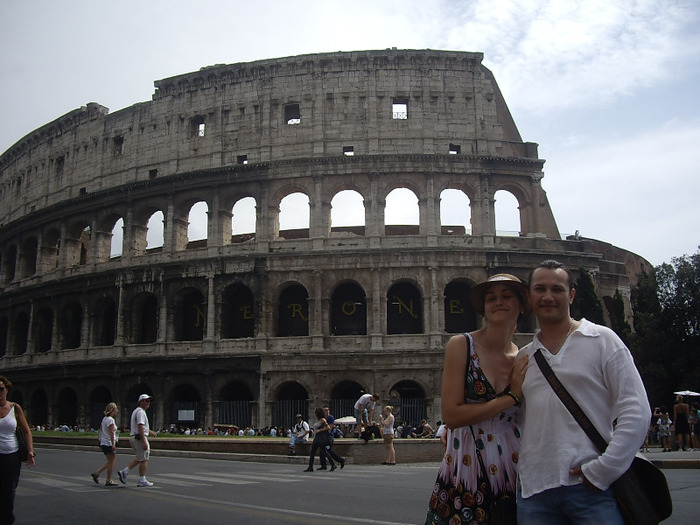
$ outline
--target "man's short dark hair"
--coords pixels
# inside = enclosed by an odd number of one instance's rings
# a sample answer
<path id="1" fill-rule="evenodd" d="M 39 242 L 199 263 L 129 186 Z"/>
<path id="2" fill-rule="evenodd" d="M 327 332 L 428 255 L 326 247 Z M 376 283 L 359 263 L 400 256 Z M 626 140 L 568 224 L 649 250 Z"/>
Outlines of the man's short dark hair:
<path id="1" fill-rule="evenodd" d="M 566 272 L 567 276 L 567 282 L 569 290 L 571 290 L 574 288 L 573 283 L 573 277 L 572 273 L 567 266 L 560 262 L 552 259 L 548 259 L 543 261 L 534 269 L 530 272 L 528 280 L 531 286 L 534 273 L 537 269 L 543 268 L 544 269 L 555 270 L 560 269 Z"/>

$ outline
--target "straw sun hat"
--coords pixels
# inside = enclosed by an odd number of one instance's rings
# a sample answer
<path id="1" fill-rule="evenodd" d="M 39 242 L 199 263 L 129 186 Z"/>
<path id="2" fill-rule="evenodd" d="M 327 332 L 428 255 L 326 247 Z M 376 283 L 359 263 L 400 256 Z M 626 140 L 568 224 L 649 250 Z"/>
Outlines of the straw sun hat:
<path id="1" fill-rule="evenodd" d="M 477 285 L 471 289 L 469 297 L 471 303 L 474 309 L 483 316 L 484 314 L 484 307 L 485 295 L 488 289 L 494 284 L 505 284 L 512 288 L 520 298 L 525 307 L 524 317 L 530 314 L 531 310 L 528 300 L 528 288 L 519 278 L 510 274 L 503 273 L 497 274 L 490 277 L 485 281 Z"/>

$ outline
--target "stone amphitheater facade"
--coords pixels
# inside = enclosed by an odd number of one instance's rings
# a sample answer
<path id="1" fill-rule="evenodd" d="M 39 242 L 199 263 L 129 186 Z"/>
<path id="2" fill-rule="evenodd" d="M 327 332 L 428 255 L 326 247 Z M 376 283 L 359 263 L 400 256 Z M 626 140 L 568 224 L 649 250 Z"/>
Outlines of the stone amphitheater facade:
<path id="1" fill-rule="evenodd" d="M 114 400 L 123 406 L 122 425 L 140 393 L 155 395 L 151 426 L 289 425 L 297 411 L 310 415 L 316 405 L 328 403 L 337 417 L 352 414 L 352 404 L 363 391 L 372 391 L 399 408 L 399 419 L 439 421 L 442 359 L 445 343 L 452 334 L 476 328 L 481 321 L 466 300 L 471 285 L 504 270 L 524 278 L 539 261 L 553 257 L 594 274 L 600 297 L 610 297 L 619 289 L 628 300 L 640 257 L 605 243 L 577 238 L 562 239 L 541 183 L 543 163 L 535 143 L 523 142 L 492 73 L 482 63 L 482 53 L 394 50 L 318 54 L 211 67 L 156 82 L 152 99 L 112 113 L 92 102 L 26 135 L 0 157 L 0 367 L 15 384 L 15 399 L 26 406 L 31 424 L 97 425 L 106 402 Z M 506 191 L 517 200 L 521 227 L 517 236 L 496 232 L 495 192 Z M 388 224 L 386 213 L 391 192 L 409 189 L 415 197 L 417 224 Z M 302 194 L 309 202 L 294 213 L 308 216 L 307 228 L 280 229 L 281 203 L 291 194 Z M 465 226 L 441 224 L 441 200 L 446 189 L 465 195 Z M 336 196 L 353 196 L 363 219 L 353 226 L 334 226 Z M 197 240 L 187 235 L 195 205 L 206 207 L 205 235 Z M 254 202 L 251 232 L 236 232 L 239 202 Z M 519 344 L 536 328 L 531 318 L 520 327 Z"/>

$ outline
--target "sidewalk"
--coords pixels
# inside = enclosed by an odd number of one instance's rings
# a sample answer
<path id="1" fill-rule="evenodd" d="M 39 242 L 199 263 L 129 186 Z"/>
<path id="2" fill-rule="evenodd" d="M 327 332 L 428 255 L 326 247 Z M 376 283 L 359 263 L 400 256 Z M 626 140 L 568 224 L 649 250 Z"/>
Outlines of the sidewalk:
<path id="1" fill-rule="evenodd" d="M 679 451 L 662 452 L 662 449 L 657 447 L 651 447 L 649 452 L 642 452 L 642 454 L 659 468 L 664 469 L 673 469 L 677 468 L 690 469 L 695 469 L 700 468 L 700 450 L 690 451 Z"/>

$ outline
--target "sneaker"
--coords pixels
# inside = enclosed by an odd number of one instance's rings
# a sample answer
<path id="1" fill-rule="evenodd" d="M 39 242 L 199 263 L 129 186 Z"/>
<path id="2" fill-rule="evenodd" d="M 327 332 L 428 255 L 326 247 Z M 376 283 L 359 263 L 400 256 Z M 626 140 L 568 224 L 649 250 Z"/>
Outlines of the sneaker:
<path id="1" fill-rule="evenodd" d="M 137 487 L 152 487 L 153 485 L 153 483 L 145 479 L 141 480 L 140 479 L 137 483 Z"/>
<path id="2" fill-rule="evenodd" d="M 305 472 L 313 472 L 313 468 L 312 467 L 308 467 L 308 468 L 303 471 Z"/>
<path id="3" fill-rule="evenodd" d="M 117 485 L 119 484 L 112 480 L 107 480 L 105 484 L 105 486 L 110 487 L 114 487 L 119 486 Z"/>
<path id="4" fill-rule="evenodd" d="M 98 474 L 94 473 L 91 473 L 91 476 L 94 482 L 99 485 L 99 479 Z"/>
<path id="5" fill-rule="evenodd" d="M 119 470 L 118 472 L 118 476 L 121 483 L 124 484 L 126 483 L 126 479 L 128 474 L 128 472 L 125 467 L 125 469 Z"/>
<path id="6" fill-rule="evenodd" d="M 323 471 L 327 470 L 327 467 L 323 466 L 324 467 L 319 467 L 315 470 L 325 470 Z"/>
<path id="7" fill-rule="evenodd" d="M 345 458 L 341 458 L 340 463 L 340 468 L 343 469 L 345 465 Z"/>

